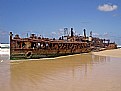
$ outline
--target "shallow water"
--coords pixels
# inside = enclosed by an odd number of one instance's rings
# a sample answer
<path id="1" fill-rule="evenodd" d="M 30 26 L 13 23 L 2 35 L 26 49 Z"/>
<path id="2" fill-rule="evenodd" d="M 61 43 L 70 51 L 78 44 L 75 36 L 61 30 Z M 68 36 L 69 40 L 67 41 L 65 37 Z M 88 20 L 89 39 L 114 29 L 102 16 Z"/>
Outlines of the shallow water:
<path id="1" fill-rule="evenodd" d="M 10 63 L 10 62 L 7 55 L 1 56 L 0 55 L 0 60 L 2 60 L 0 63 L 0 91 L 48 91 L 121 91 L 121 60 L 120 58 L 116 58 L 97 56 L 89 54 L 81 54 L 79 55 L 64 57 L 55 58 L 47 59 L 42 59 L 39 61 L 35 60 L 18 62 L 14 62 Z"/>

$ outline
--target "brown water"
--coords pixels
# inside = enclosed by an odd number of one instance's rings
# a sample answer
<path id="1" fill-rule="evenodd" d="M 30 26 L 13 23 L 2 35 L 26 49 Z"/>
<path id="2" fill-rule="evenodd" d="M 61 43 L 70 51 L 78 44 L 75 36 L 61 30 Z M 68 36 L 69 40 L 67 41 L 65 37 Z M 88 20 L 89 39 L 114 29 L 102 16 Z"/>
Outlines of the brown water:
<path id="1" fill-rule="evenodd" d="M 121 59 L 119 58 L 104 57 L 91 55 L 92 54 L 81 54 L 79 55 L 71 56 L 67 57 L 63 57 L 55 59 L 43 59 L 40 61 L 33 61 L 35 60 L 30 61 L 18 62 L 10 63 L 8 57 L 9 56 L 4 55 L 0 56 L 0 91 L 121 91 Z"/>

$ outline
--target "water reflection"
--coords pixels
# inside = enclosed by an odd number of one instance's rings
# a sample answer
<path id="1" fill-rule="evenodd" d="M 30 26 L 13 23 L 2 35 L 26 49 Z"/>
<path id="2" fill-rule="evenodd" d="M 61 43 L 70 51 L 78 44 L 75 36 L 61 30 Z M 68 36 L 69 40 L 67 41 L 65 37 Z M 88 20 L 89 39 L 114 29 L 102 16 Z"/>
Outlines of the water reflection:
<path id="1" fill-rule="evenodd" d="M 67 57 L 63 57 L 54 59 L 42 59 L 38 61 L 36 60 L 30 61 L 26 61 L 16 62 L 10 63 L 8 56 L 0 56 L 0 60 L 4 60 L 1 62 L 0 63 L 0 90 L 3 91 L 28 91 L 26 90 L 33 91 L 121 91 L 121 68 L 120 63 L 121 65 L 121 60 L 116 58 L 107 57 L 91 55 L 92 54 L 79 54 L 81 55 L 76 55 Z"/>
<path id="2" fill-rule="evenodd" d="M 89 54 L 82 54 L 80 55 L 72 56 L 68 57 L 53 59 L 44 60 L 38 61 L 33 61 L 19 62 L 11 63 L 10 72 L 11 70 L 11 83 L 12 91 L 24 90 L 25 91 L 29 89 L 29 91 L 66 91 L 74 91 L 71 89 L 74 89 L 72 85 L 75 84 L 77 84 L 78 81 L 83 81 L 83 80 L 88 78 L 88 76 L 92 74 L 93 66 L 97 66 L 96 65 L 101 63 L 105 63 L 107 59 L 107 57 L 102 57 Z M 67 86 L 69 86 L 68 88 L 67 90 Z M 109 57 L 108 60 L 110 60 Z"/>
<path id="3" fill-rule="evenodd" d="M 44 60 L 44 59 L 40 61 L 29 61 L 17 62 L 11 63 L 11 75 L 13 74 L 17 74 L 13 76 L 15 76 L 20 77 L 18 76 L 22 77 L 26 74 L 26 75 L 30 75 L 37 74 L 37 75 L 42 74 L 39 76 L 45 75 L 51 73 L 49 74 L 53 73 L 55 74 L 59 72 L 59 73 L 64 71 L 65 73 L 68 72 L 72 72 L 73 77 L 77 72 L 78 74 L 80 70 L 81 71 L 85 74 L 87 74 L 87 72 L 92 70 L 94 65 L 104 63 L 107 61 L 107 58 L 109 62 L 110 60 L 110 58 L 108 57 L 98 56 L 86 54 L 82 55 L 84 54 L 81 55 L 73 56 L 61 58 Z M 25 74 L 23 74 L 24 72 Z"/>

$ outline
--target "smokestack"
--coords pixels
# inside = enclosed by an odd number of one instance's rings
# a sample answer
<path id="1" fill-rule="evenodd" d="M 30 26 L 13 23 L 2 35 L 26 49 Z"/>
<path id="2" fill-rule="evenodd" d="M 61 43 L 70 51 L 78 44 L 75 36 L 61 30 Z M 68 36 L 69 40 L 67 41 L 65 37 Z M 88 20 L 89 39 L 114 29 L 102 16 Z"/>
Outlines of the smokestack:
<path id="1" fill-rule="evenodd" d="M 72 27 L 71 29 L 71 37 L 73 37 L 74 36 L 73 29 Z"/>
<path id="2" fill-rule="evenodd" d="M 90 31 L 90 37 L 92 37 L 92 31 Z"/>
<path id="3" fill-rule="evenodd" d="M 84 36 L 86 39 L 86 30 L 84 28 L 83 32 L 84 30 Z"/>

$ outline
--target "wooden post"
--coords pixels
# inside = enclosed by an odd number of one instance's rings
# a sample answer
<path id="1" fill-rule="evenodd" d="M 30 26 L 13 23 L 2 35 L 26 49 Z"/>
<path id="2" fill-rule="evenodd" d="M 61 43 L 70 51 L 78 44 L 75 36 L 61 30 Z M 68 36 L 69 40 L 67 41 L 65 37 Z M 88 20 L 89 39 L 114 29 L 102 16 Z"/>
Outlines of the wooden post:
<path id="1" fill-rule="evenodd" d="M 12 32 L 10 32 L 10 60 L 12 57 L 12 36 L 13 36 Z"/>

